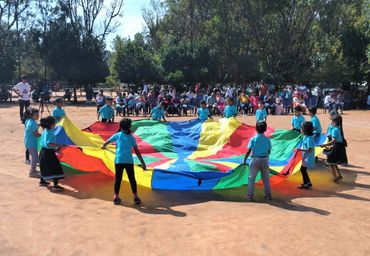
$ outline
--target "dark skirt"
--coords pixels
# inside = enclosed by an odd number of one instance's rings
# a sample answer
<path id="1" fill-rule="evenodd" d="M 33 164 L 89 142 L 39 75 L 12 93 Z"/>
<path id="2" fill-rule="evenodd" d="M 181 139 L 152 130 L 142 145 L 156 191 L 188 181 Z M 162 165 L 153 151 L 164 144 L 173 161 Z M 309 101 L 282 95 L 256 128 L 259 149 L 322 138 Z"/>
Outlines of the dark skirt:
<path id="1" fill-rule="evenodd" d="M 336 142 L 327 154 L 327 161 L 328 165 L 338 165 L 347 164 L 348 162 L 345 145 L 346 144 L 342 143 Z"/>
<path id="2" fill-rule="evenodd" d="M 41 177 L 44 179 L 60 179 L 64 178 L 64 175 L 62 167 L 57 157 L 54 149 L 52 149 L 42 148 L 40 154 L 39 158 L 40 162 L 40 167 Z"/>

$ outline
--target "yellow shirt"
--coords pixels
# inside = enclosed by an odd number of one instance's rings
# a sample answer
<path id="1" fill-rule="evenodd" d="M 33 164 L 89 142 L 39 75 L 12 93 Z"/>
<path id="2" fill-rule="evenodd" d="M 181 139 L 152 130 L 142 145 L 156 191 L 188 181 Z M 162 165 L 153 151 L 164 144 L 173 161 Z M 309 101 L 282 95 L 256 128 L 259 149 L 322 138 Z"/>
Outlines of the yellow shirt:
<path id="1" fill-rule="evenodd" d="M 248 103 L 249 103 L 249 97 L 246 95 L 241 95 L 240 98 L 240 102 L 245 104 Z"/>

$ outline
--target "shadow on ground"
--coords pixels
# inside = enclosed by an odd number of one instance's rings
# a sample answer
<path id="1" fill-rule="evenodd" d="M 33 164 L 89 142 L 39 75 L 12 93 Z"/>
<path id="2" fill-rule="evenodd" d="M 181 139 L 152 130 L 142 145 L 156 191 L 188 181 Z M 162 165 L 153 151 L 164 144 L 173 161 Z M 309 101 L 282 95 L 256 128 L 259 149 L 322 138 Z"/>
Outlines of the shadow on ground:
<path id="1" fill-rule="evenodd" d="M 370 189 L 370 185 L 356 183 L 357 175 L 370 175 L 368 172 L 355 170 L 360 168 L 348 167 L 344 168 L 342 172 L 344 179 L 341 184 L 331 183 L 329 172 L 322 163 L 317 165 L 318 169 L 310 170 L 310 176 L 314 185 L 312 190 L 301 190 L 297 188 L 301 181 L 301 177 L 299 173 L 280 183 L 272 186 L 273 198 L 272 202 L 263 200 L 263 188 L 260 184 L 256 186 L 255 195 L 256 203 L 266 203 L 272 206 L 289 211 L 310 212 L 325 216 L 330 215 L 330 212 L 312 207 L 296 203 L 293 199 L 302 198 L 316 198 L 335 197 L 350 200 L 370 201 L 369 199 L 349 194 L 343 192 L 356 188 L 363 189 Z M 138 206 L 134 205 L 129 183 L 123 182 L 120 193 L 123 200 L 122 206 L 127 207 L 132 207 L 145 214 L 169 214 L 178 217 L 185 217 L 187 213 L 171 209 L 176 206 L 196 204 L 213 201 L 245 202 L 246 186 L 231 189 L 208 191 L 178 191 L 152 190 L 142 187 L 138 188 L 140 196 L 143 200 L 142 205 Z M 80 199 L 90 199 L 94 198 L 111 202 L 113 193 L 113 186 L 114 178 L 100 173 L 71 173 L 66 171 L 67 178 L 60 182 L 68 188 L 61 195 L 71 196 Z"/>

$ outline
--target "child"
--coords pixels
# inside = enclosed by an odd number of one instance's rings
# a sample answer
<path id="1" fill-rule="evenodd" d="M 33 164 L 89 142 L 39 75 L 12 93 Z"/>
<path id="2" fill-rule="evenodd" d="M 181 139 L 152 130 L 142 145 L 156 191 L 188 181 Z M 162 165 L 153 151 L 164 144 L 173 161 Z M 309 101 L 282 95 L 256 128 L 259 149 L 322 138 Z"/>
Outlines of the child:
<path id="1" fill-rule="evenodd" d="M 197 113 L 198 116 L 201 121 L 203 122 L 207 120 L 209 119 L 207 118 L 211 118 L 210 112 L 208 108 L 207 107 L 206 101 L 202 100 L 204 101 L 201 101 L 201 108 L 198 108 Z"/>
<path id="2" fill-rule="evenodd" d="M 257 123 L 261 121 L 266 122 L 267 120 L 267 112 L 265 107 L 265 103 L 262 101 L 261 100 L 258 104 L 258 110 L 256 112 L 256 119 Z"/>
<path id="3" fill-rule="evenodd" d="M 329 114 L 330 123 L 327 129 L 327 135 L 328 141 L 331 141 L 331 132 L 333 128 L 332 122 L 333 118 L 337 116 L 337 112 L 335 111 L 330 111 Z"/>
<path id="4" fill-rule="evenodd" d="M 153 120 L 161 121 L 162 117 L 165 122 L 166 122 L 165 116 L 163 103 L 161 102 L 159 105 L 159 106 L 153 108 L 149 116 L 149 120 L 152 117 Z"/>
<path id="5" fill-rule="evenodd" d="M 309 115 L 310 117 L 311 115 L 311 122 L 313 126 L 313 133 L 314 137 L 319 137 L 321 135 L 322 131 L 321 124 L 319 120 L 316 115 L 317 111 L 317 108 L 315 107 L 311 107 L 308 109 Z"/>
<path id="6" fill-rule="evenodd" d="M 303 152 L 302 155 L 302 165 L 300 169 L 302 176 L 303 182 L 304 183 L 299 186 L 300 189 L 307 189 L 312 186 L 309 176 L 307 172 L 307 168 L 310 168 L 315 166 L 315 144 L 313 136 L 314 127 L 312 122 L 304 122 L 302 126 L 303 141 L 302 144 L 301 148 L 298 150 Z"/>
<path id="7" fill-rule="evenodd" d="M 338 183 L 342 180 L 342 176 L 338 167 L 338 164 L 347 164 L 348 162 L 346 151 L 346 147 L 347 145 L 346 141 L 344 137 L 342 116 L 338 115 L 333 118 L 332 122 L 331 137 L 331 141 L 321 146 L 324 147 L 332 146 L 330 150 L 327 154 L 327 163 L 329 166 L 333 177 L 332 182 Z"/>
<path id="8" fill-rule="evenodd" d="M 51 116 L 40 119 L 40 125 L 44 130 L 41 137 L 40 143 L 42 148 L 40 154 L 40 164 L 41 176 L 39 186 L 45 186 L 49 185 L 48 179 L 52 179 L 54 183 L 53 191 L 57 192 L 65 190 L 64 188 L 58 185 L 59 179 L 65 178 L 62 167 L 55 153 L 57 149 L 64 146 L 56 143 L 56 138 L 53 130 L 55 126 L 55 118 Z"/>
<path id="9" fill-rule="evenodd" d="M 271 150 L 271 144 L 270 140 L 263 134 L 267 129 L 267 123 L 262 121 L 257 123 L 256 126 L 257 135 L 250 139 L 248 146 L 248 150 L 244 158 L 243 164 L 246 164 L 246 161 L 252 151 L 251 159 L 250 164 L 250 173 L 248 181 L 248 188 L 247 201 L 253 201 L 253 196 L 255 181 L 258 171 L 261 171 L 261 175 L 264 186 L 265 198 L 271 200 L 271 194 L 269 176 L 269 165 L 268 161 Z"/>
<path id="10" fill-rule="evenodd" d="M 128 118 L 123 118 L 120 122 L 120 131 L 114 135 L 110 138 L 103 144 L 102 149 L 106 149 L 107 145 L 113 142 L 116 142 L 115 170 L 114 200 L 113 201 L 115 205 L 120 204 L 122 200 L 119 197 L 119 193 L 124 169 L 126 170 L 134 197 L 135 204 L 140 204 L 141 201 L 137 194 L 137 186 L 135 178 L 134 169 L 133 159 L 131 149 L 133 148 L 137 156 L 141 163 L 143 170 L 146 170 L 146 165 L 137 146 L 136 141 L 132 134 L 131 129 L 130 131 L 132 121 Z"/>
<path id="11" fill-rule="evenodd" d="M 102 122 L 106 122 L 110 123 L 114 122 L 114 110 L 112 106 L 113 102 L 113 99 L 110 97 L 109 96 L 106 100 L 106 104 L 99 110 L 98 115 L 98 121 L 101 115 L 101 120 Z"/>
<path id="12" fill-rule="evenodd" d="M 296 106 L 294 109 L 294 115 L 292 119 L 292 124 L 293 130 L 300 132 L 301 132 L 301 129 L 302 125 L 305 121 L 305 119 L 302 114 L 302 108 L 300 106 Z"/>
<path id="13" fill-rule="evenodd" d="M 238 113 L 237 108 L 234 104 L 234 100 L 231 98 L 229 98 L 227 102 L 229 104 L 225 107 L 224 111 L 224 115 L 223 116 L 227 118 L 236 117 L 237 113 Z"/>
<path id="14" fill-rule="evenodd" d="M 39 110 L 38 110 L 34 108 L 31 107 L 27 108 L 24 115 L 25 121 L 24 142 L 26 149 L 29 153 L 31 157 L 31 165 L 29 173 L 29 177 L 32 178 L 38 178 L 40 177 L 36 171 L 36 166 L 38 162 L 39 158 L 38 159 L 37 142 L 37 138 L 41 136 L 38 131 L 39 126 L 38 125 L 36 121 L 39 119 Z"/>
<path id="15" fill-rule="evenodd" d="M 57 122 L 65 116 L 66 116 L 64 109 L 62 108 L 63 104 L 63 99 L 61 98 L 56 98 L 54 102 L 55 106 L 55 108 L 53 110 L 52 115 L 56 120 Z"/>

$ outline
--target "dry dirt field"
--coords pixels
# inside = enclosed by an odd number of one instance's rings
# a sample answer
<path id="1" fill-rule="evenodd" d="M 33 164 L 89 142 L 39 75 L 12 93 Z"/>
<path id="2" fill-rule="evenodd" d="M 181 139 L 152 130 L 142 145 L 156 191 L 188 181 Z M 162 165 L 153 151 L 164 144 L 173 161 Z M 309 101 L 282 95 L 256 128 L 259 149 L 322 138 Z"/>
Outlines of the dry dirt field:
<path id="1" fill-rule="evenodd" d="M 248 203 L 244 201 L 246 187 L 221 191 L 206 192 L 178 191 L 154 191 L 138 187 L 143 203 L 140 207 L 134 206 L 128 184 L 124 183 L 121 195 L 125 201 L 123 206 L 114 207 L 112 201 L 113 178 L 98 173 L 84 174 L 68 174 L 62 184 L 68 189 L 62 193 L 53 193 L 46 188 L 39 188 L 37 180 L 28 178 L 28 167 L 24 163 L 23 126 L 18 119 L 18 105 L 14 104 L 0 104 L 0 255 L 165 255 L 370 255 L 370 111 L 349 111 L 344 114 L 345 132 L 349 145 L 347 149 L 350 166 L 343 169 L 344 182 L 339 185 L 331 183 L 329 173 L 324 164 L 322 155 L 316 169 L 310 171 L 314 186 L 313 190 L 301 191 L 296 188 L 301 179 L 299 174 L 277 185 L 272 187 L 274 200 L 268 203 L 262 200 L 262 188 L 257 186 L 258 202 Z M 86 127 L 96 120 L 95 107 L 80 106 L 65 106 L 68 116 L 82 128 Z M 269 116 L 269 125 L 275 128 L 290 128 L 290 116 Z M 328 124 L 328 117 L 320 111 L 319 117 L 325 129 Z M 254 122 L 254 117 L 238 117 L 239 120 L 250 124 Z M 181 119 L 167 118 L 172 121 Z"/>

